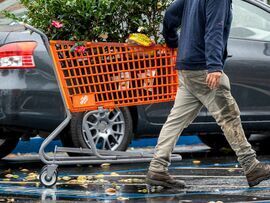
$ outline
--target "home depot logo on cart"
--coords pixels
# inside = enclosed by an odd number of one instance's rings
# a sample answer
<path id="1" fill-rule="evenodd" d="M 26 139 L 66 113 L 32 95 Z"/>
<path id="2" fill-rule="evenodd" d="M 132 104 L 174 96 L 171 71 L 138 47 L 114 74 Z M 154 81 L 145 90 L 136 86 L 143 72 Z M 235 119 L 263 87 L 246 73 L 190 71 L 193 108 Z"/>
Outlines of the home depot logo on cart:
<path id="1" fill-rule="evenodd" d="M 93 94 L 86 94 L 84 95 L 77 95 L 73 97 L 73 106 L 76 107 L 84 107 L 95 106 L 95 95 Z"/>
<path id="2" fill-rule="evenodd" d="M 85 96 L 81 97 L 80 102 L 81 105 L 85 105 L 89 100 L 89 98 L 86 94 Z"/>

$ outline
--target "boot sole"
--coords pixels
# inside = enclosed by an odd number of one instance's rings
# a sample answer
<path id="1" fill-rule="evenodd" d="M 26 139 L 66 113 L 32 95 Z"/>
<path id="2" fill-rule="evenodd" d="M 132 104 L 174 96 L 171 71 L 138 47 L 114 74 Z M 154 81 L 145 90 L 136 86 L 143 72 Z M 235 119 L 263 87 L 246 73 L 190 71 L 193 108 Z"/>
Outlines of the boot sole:
<path id="1" fill-rule="evenodd" d="M 151 186 L 161 186 L 167 188 L 175 188 L 175 184 L 171 184 L 161 181 L 151 179 L 147 178 L 146 179 L 146 184 L 150 185 Z M 179 188 L 183 189 L 186 187 L 184 185 L 181 187 Z"/>
<path id="2" fill-rule="evenodd" d="M 263 181 L 268 180 L 270 179 L 270 173 L 269 175 L 265 177 L 261 177 L 259 178 L 255 181 L 248 182 L 249 186 L 249 187 L 253 187 L 257 185 Z"/>

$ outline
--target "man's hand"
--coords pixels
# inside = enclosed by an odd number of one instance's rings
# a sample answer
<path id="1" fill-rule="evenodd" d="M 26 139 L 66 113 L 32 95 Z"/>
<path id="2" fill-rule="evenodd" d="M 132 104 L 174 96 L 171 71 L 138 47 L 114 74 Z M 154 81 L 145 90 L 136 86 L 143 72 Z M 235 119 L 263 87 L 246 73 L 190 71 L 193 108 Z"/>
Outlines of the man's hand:
<path id="1" fill-rule="evenodd" d="M 221 72 L 211 72 L 213 73 L 208 73 L 206 81 L 209 88 L 212 89 L 217 88 L 219 87 L 220 79 L 220 78 L 222 74 Z"/>

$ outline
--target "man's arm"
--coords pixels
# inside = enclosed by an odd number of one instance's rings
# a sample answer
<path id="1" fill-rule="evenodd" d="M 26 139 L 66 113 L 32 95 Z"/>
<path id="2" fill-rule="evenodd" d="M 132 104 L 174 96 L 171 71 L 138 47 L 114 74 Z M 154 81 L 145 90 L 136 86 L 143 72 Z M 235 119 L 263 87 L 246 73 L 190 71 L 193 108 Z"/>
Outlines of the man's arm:
<path id="1" fill-rule="evenodd" d="M 171 48 L 177 48 L 178 46 L 178 34 L 177 32 L 179 28 L 181 25 L 183 11 L 184 5 L 184 1 L 186 0 L 177 0 L 173 2 L 167 10 L 163 21 L 163 35 L 165 39 L 166 44 Z"/>
<path id="2" fill-rule="evenodd" d="M 223 69 L 223 63 L 222 61 L 224 53 L 225 48 L 223 43 L 224 41 L 223 37 L 225 24 L 229 11 L 230 7 L 229 6 L 229 0 L 206 0 L 206 15 L 205 38 L 205 54 L 207 65 L 208 71 L 209 73 L 214 72 L 220 71 L 220 73 Z"/>

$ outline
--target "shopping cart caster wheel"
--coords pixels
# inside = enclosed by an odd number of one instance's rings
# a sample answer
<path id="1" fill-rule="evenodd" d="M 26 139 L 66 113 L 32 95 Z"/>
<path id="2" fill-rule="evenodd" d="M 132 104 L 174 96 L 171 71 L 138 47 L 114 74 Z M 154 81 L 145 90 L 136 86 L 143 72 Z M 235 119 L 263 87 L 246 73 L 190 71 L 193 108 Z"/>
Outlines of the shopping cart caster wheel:
<path id="1" fill-rule="evenodd" d="M 57 181 L 58 175 L 58 174 L 57 170 L 54 170 L 52 176 L 50 177 L 48 177 L 48 166 L 44 166 L 41 171 L 40 176 L 39 174 L 39 179 L 42 185 L 46 187 L 51 187 L 55 185 Z"/>

